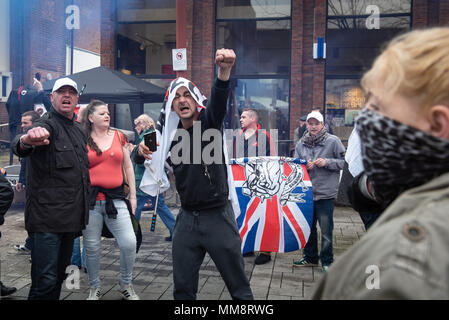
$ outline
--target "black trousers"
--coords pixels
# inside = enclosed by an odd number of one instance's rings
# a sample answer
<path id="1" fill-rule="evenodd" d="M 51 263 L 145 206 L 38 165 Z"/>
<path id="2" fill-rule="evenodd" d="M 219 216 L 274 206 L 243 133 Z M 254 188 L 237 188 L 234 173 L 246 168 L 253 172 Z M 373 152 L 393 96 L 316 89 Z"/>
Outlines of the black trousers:
<path id="1" fill-rule="evenodd" d="M 177 217 L 173 233 L 172 253 L 173 259 L 174 300 L 195 300 L 198 289 L 199 271 L 201 265 L 207 252 L 216 265 L 233 299 L 242 300 L 252 300 L 253 296 L 248 279 L 245 273 L 243 257 L 241 253 L 241 240 L 232 206 L 229 201 L 224 207 L 208 210 L 191 212 L 181 208 Z"/>
<path id="2" fill-rule="evenodd" d="M 73 242 L 75 237 L 75 233 L 30 233 L 32 245 L 31 259 L 32 257 L 31 276 L 32 281 L 28 299 L 31 300 L 59 300 L 62 286 L 62 284 L 66 278 L 66 269 L 70 262 L 73 249 Z"/>

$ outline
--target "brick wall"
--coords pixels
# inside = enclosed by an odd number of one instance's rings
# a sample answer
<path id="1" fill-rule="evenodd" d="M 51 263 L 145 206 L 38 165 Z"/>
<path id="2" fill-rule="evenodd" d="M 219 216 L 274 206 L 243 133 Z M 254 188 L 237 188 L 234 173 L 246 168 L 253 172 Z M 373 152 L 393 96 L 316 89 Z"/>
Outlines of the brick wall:
<path id="1" fill-rule="evenodd" d="M 412 29 L 422 28 L 427 26 L 428 10 L 428 1 L 426 0 L 414 0 L 413 2 L 412 15 L 413 22 L 412 23 Z"/>
<path id="2" fill-rule="evenodd" d="M 201 90 L 205 96 L 209 96 L 215 70 L 215 63 L 214 59 L 215 53 L 215 0 L 204 0 L 200 1 L 196 0 L 193 3 L 192 54 L 192 80 Z"/>
<path id="3" fill-rule="evenodd" d="M 112 4 L 116 1 L 106 0 L 101 0 L 101 23 L 100 27 L 101 35 L 100 37 L 101 41 L 100 47 L 101 59 L 101 65 L 114 69 L 115 67 L 115 23 L 116 19 L 115 14 L 115 6 Z"/>
<path id="4" fill-rule="evenodd" d="M 449 26 L 449 1 L 445 0 L 447 1 L 442 1 L 440 2 L 439 13 L 439 24 L 442 25 Z"/>
<path id="5" fill-rule="evenodd" d="M 322 113 L 324 113 L 324 96 L 325 84 L 325 60 L 313 60 L 313 109 L 317 109 L 322 110 Z M 315 0 L 315 4 L 313 14 L 314 19 L 313 24 L 314 28 L 313 32 L 312 45 L 312 53 L 311 57 L 313 57 L 313 43 L 316 42 L 318 37 L 325 37 L 326 33 L 326 14 L 327 0 Z"/>
<path id="6" fill-rule="evenodd" d="M 101 65 L 115 70 L 116 61 L 115 60 L 115 24 L 116 18 L 115 1 L 107 0 L 101 0 L 100 37 L 100 45 L 101 61 Z M 115 124 L 115 105 L 109 105 L 109 109 L 111 116 L 111 124 Z"/>
<path id="7" fill-rule="evenodd" d="M 36 72 L 40 72 L 44 81 L 47 74 L 51 74 L 53 78 L 58 77 L 65 74 L 65 59 L 66 55 L 65 44 L 68 43 L 69 35 L 68 31 L 65 27 L 65 1 L 47 0 L 26 1 L 20 0 L 18 1 L 13 1 L 11 7 L 11 15 L 13 18 L 18 11 L 22 11 L 18 19 L 11 19 L 11 68 L 13 72 L 13 87 L 17 87 L 23 84 L 30 84 Z"/>
<path id="8" fill-rule="evenodd" d="M 31 83 L 35 73 L 40 72 L 44 82 L 48 73 L 53 79 L 65 75 L 66 69 L 66 46 L 71 44 L 71 31 L 66 28 L 66 20 L 68 16 L 65 11 L 67 7 L 72 4 L 72 0 L 59 1 L 55 0 L 36 0 L 32 1 L 22 0 L 12 1 L 11 10 L 11 16 L 16 18 L 11 20 L 11 44 L 11 68 L 13 72 L 13 87 Z M 80 8 L 80 17 L 81 29 L 73 31 L 74 37 L 74 46 L 94 52 L 100 53 L 100 0 L 74 0 L 74 4 Z"/>
<path id="9" fill-rule="evenodd" d="M 327 1 L 323 0 L 308 1 L 304 0 L 292 1 L 292 42 L 291 55 L 292 59 L 290 97 L 290 138 L 293 139 L 293 134 L 298 125 L 298 119 L 309 112 L 314 108 L 323 110 L 324 104 L 325 60 L 313 60 L 313 44 L 318 37 L 324 37 L 326 30 L 326 11 Z"/>
<path id="10" fill-rule="evenodd" d="M 292 36 L 291 47 L 291 72 L 290 95 L 290 137 L 293 137 L 294 128 L 299 124 L 297 121 L 306 111 L 302 106 L 303 75 L 303 54 L 302 54 L 304 45 L 303 42 L 303 33 L 304 31 L 302 18 L 304 9 L 304 1 L 293 1 L 292 6 L 292 19 L 291 32 Z"/>
<path id="11" fill-rule="evenodd" d="M 44 79 L 47 74 L 51 74 L 54 79 L 65 74 L 66 64 L 66 46 L 69 42 L 69 32 L 65 26 L 65 9 L 69 1 L 42 0 L 31 2 L 32 6 L 25 16 L 25 21 L 29 21 L 29 26 L 25 30 L 33 30 L 33 32 L 25 32 L 26 36 L 25 41 L 25 54 L 24 83 L 31 82 L 36 72 L 40 72 Z"/>
<path id="12" fill-rule="evenodd" d="M 101 22 L 101 0 L 74 0 L 74 4 L 80 8 L 80 29 L 74 31 L 74 47 L 80 48 L 96 53 L 100 54 L 101 50 L 101 32 L 100 28 Z"/>
<path id="13" fill-rule="evenodd" d="M 193 41 L 192 43 L 193 33 L 193 22 L 194 0 L 182 0 L 177 2 L 176 13 L 176 21 L 177 19 L 176 28 L 176 48 L 186 48 L 187 54 L 187 70 L 183 71 L 177 71 L 177 77 L 183 77 L 191 80 L 192 74 L 192 60 L 193 58 L 192 49 Z"/>
<path id="14" fill-rule="evenodd" d="M 449 0 L 414 0 L 413 3 L 412 14 L 413 18 L 412 29 L 417 29 L 421 28 L 437 26 L 441 25 L 449 25 Z"/>

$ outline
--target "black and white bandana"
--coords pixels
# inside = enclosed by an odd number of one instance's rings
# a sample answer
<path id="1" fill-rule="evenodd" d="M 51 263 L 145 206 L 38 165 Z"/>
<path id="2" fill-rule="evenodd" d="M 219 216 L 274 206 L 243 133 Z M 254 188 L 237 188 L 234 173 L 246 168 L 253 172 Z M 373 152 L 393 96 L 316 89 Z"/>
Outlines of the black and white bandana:
<path id="1" fill-rule="evenodd" d="M 427 134 L 420 130 L 386 117 L 377 112 L 365 108 L 360 111 L 356 121 L 356 127 L 361 138 L 363 161 L 366 174 L 371 179 L 377 197 L 388 205 L 404 191 L 423 184 L 444 173 L 449 172 L 449 141 Z"/>

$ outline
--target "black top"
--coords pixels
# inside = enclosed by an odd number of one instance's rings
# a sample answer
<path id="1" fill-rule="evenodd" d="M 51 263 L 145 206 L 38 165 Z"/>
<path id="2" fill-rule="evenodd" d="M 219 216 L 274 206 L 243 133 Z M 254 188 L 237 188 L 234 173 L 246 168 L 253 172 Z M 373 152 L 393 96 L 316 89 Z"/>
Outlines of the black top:
<path id="1" fill-rule="evenodd" d="M 271 137 L 265 129 L 260 129 L 259 124 L 258 127 L 254 134 L 252 134 L 247 140 L 244 134 L 245 130 L 241 130 L 238 136 L 233 136 L 233 158 L 249 157 L 264 156 L 271 156 Z"/>
<path id="2" fill-rule="evenodd" d="M 0 224 L 1 226 L 4 222 L 4 216 L 10 207 L 12 203 L 14 196 L 14 192 L 9 181 L 1 174 L 0 175 Z M 0 235 L 1 237 L 1 232 Z"/>
<path id="3" fill-rule="evenodd" d="M 226 114 L 227 101 L 229 92 L 229 81 L 223 81 L 216 79 L 211 91 L 211 95 L 206 108 L 201 111 L 196 125 L 201 124 L 201 137 L 194 139 L 194 127 L 187 129 L 189 135 L 189 139 L 179 139 L 172 142 L 171 150 L 173 167 L 176 183 L 176 187 L 180 197 L 182 207 L 187 210 L 192 211 L 206 210 L 224 206 L 228 199 L 229 190 L 227 180 L 227 170 L 223 150 L 223 121 Z M 220 132 L 220 137 L 215 138 L 220 140 L 203 141 L 204 133 L 208 129 L 218 129 Z M 185 149 L 190 151 L 188 163 L 173 163 L 173 153 L 175 152 L 182 160 L 182 154 Z M 195 149 L 195 144 L 201 143 L 201 157 L 198 153 L 194 153 Z M 205 157 L 203 157 L 203 153 L 213 159 L 217 160 L 207 164 Z M 215 157 L 214 151 L 222 153 Z M 212 148 L 212 146 L 221 146 L 221 148 Z M 182 128 L 181 121 L 178 128 Z"/>
<path id="4" fill-rule="evenodd" d="M 6 104 L 6 108 L 8 112 L 9 118 L 9 124 L 12 126 L 16 126 L 20 125 L 21 115 L 25 112 L 34 110 L 34 104 L 44 104 L 47 110 L 51 110 L 51 102 L 49 97 L 47 93 L 43 91 L 38 92 L 34 87 L 30 86 L 26 86 L 16 89 L 12 90 L 9 96 Z"/>

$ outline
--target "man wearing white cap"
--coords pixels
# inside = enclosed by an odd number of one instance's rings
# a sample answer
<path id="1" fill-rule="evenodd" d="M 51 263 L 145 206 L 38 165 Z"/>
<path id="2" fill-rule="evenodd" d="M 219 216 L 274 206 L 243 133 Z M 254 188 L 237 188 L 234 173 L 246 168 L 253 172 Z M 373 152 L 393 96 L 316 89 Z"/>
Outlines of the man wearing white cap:
<path id="1" fill-rule="evenodd" d="M 25 226 L 30 235 L 33 249 L 31 255 L 32 260 L 31 275 L 32 281 L 28 299 L 33 300 L 55 300 L 59 299 L 61 289 L 66 273 L 66 268 L 70 263 L 74 238 L 84 229 L 88 222 L 89 208 L 88 204 L 90 184 L 88 168 L 87 143 L 85 135 L 79 123 L 74 121 L 74 110 L 78 102 L 78 91 L 77 84 L 69 78 L 62 78 L 55 82 L 50 98 L 52 103 L 52 110 L 33 123 L 25 134 L 18 135 L 13 141 L 12 146 L 13 152 L 20 157 L 29 157 L 27 176 L 27 187 L 25 213 Z"/>
<path id="2" fill-rule="evenodd" d="M 322 270 L 324 273 L 333 261 L 332 235 L 333 229 L 333 219 L 334 201 L 337 195 L 339 183 L 340 170 L 344 167 L 344 159 L 345 149 L 339 138 L 327 132 L 322 114 L 317 111 L 313 111 L 307 115 L 307 131 L 299 141 L 296 146 L 295 151 L 295 157 L 307 160 L 307 168 L 312 184 L 314 207 L 314 214 L 310 236 L 304 250 L 304 257 L 298 261 L 294 261 L 294 265 L 299 267 L 316 266 L 321 259 Z M 322 236 L 321 245 L 321 251 L 318 256 L 317 233 L 316 223 L 319 222 Z"/>

